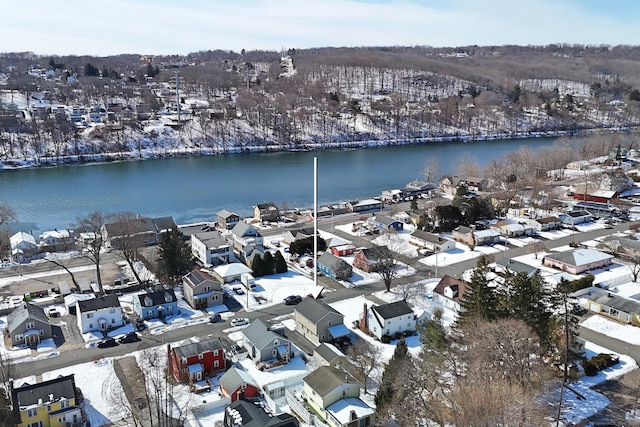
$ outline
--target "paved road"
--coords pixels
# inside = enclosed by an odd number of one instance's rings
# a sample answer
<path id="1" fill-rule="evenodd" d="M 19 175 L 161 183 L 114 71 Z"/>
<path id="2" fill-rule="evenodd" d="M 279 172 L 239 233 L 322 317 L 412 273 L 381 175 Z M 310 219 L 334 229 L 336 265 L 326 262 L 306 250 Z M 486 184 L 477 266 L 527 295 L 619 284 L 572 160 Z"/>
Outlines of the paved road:
<path id="1" fill-rule="evenodd" d="M 206 336 L 210 335 L 219 336 L 231 326 L 225 322 L 217 324 L 211 324 L 207 323 L 171 330 L 159 335 L 143 334 L 142 342 L 135 344 L 126 344 L 107 349 L 89 348 L 75 348 L 71 350 L 61 352 L 59 356 L 33 362 L 27 362 L 30 373 L 37 374 L 75 364 L 93 361 L 103 357 L 121 356 L 134 350 L 152 347 L 162 344 L 178 341 L 194 336 Z M 321 281 L 328 287 L 332 287 L 336 291 L 325 294 L 324 300 L 330 303 L 376 292 L 384 289 L 384 285 L 380 282 L 361 286 L 357 288 L 346 288 L 339 286 L 326 277 L 321 277 Z M 640 361 L 640 348 L 605 336 L 583 328 L 580 334 L 587 339 L 603 346 L 624 354 L 626 352 L 636 359 Z M 565 245 L 574 240 L 584 241 L 607 235 L 617 231 L 623 231 L 629 229 L 629 223 L 618 225 L 612 229 L 596 230 L 582 233 L 555 240 L 549 245 L 558 246 Z M 293 307 L 280 304 L 260 310 L 240 314 L 252 320 L 259 318 L 268 319 L 293 312 Z M 396 284 L 415 281 L 429 277 L 432 271 L 423 264 L 414 259 L 403 257 L 401 261 L 412 265 L 417 271 L 417 276 L 396 279 Z M 451 266 L 450 275 L 461 275 L 464 271 L 475 267 L 477 260 L 471 259 Z M 356 246 L 371 246 L 370 241 L 343 233 L 335 229 L 327 229 L 335 234 L 352 240 Z M 529 253 L 529 249 L 525 247 L 510 247 L 503 255 L 513 257 Z M 352 222 L 354 217 L 349 218 L 340 218 L 342 223 Z M 323 221 L 323 227 L 326 227 L 326 221 Z"/>

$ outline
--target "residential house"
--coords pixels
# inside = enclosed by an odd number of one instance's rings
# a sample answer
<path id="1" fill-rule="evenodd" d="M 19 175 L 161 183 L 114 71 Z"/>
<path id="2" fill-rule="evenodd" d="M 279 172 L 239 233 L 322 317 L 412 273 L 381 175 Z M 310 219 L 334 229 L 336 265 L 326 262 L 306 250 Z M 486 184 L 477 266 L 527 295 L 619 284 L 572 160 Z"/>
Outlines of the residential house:
<path id="1" fill-rule="evenodd" d="M 462 305 L 468 285 L 463 281 L 448 275 L 444 275 L 433 290 L 433 300 L 435 304 L 447 309 L 452 310 L 456 313 L 459 313 L 463 310 Z"/>
<path id="2" fill-rule="evenodd" d="M 314 349 L 313 357 L 318 367 L 319 366 L 328 366 L 339 367 L 347 360 L 345 354 L 332 344 L 328 343 L 322 343 Z"/>
<path id="3" fill-rule="evenodd" d="M 299 427 L 299 421 L 292 415 L 288 413 L 283 413 L 275 415 L 266 411 L 263 406 L 253 402 L 240 399 L 234 401 L 226 407 L 224 412 L 223 427 Z"/>
<path id="4" fill-rule="evenodd" d="M 353 267 L 369 273 L 370 272 L 376 272 L 393 261 L 393 256 L 388 248 L 384 246 L 378 246 L 371 248 L 365 248 L 360 250 L 355 253 L 353 261 Z"/>
<path id="5" fill-rule="evenodd" d="M 630 238 L 617 235 L 612 235 L 602 240 L 602 242 L 596 247 L 610 253 L 622 255 L 622 254 L 635 259 L 640 259 L 640 240 Z"/>
<path id="6" fill-rule="evenodd" d="M 191 245 L 191 250 L 193 255 L 202 265 L 206 267 L 214 265 L 225 264 L 231 262 L 234 258 L 234 253 L 232 244 L 217 230 L 211 231 L 192 234 L 190 239 Z"/>
<path id="7" fill-rule="evenodd" d="M 141 319 L 162 319 L 166 317 L 177 315 L 179 312 L 177 299 L 173 289 L 158 286 L 157 288 L 146 293 L 139 294 L 134 297 L 134 310 Z"/>
<path id="8" fill-rule="evenodd" d="M 75 236 L 73 230 L 56 230 L 44 231 L 39 237 L 40 242 L 39 244 L 41 251 L 46 252 L 66 251 L 75 247 Z"/>
<path id="9" fill-rule="evenodd" d="M 11 255 L 14 262 L 22 263 L 27 262 L 34 258 L 39 252 L 39 248 L 34 238 L 31 234 L 23 232 L 18 232 L 10 237 Z"/>
<path id="10" fill-rule="evenodd" d="M 330 252 L 324 252 L 318 259 L 318 269 L 326 275 L 337 280 L 348 280 L 352 275 L 352 266 L 344 260 L 336 256 Z"/>
<path id="11" fill-rule="evenodd" d="M 223 304 L 223 299 L 224 295 L 220 281 L 216 280 L 207 272 L 203 270 L 194 270 L 183 277 L 183 293 L 184 298 L 190 306 L 196 309 L 205 309 L 212 306 Z"/>
<path id="12" fill-rule="evenodd" d="M 582 289 L 574 292 L 571 296 L 585 302 L 583 306 L 596 313 L 602 313 L 626 323 L 632 323 L 636 319 L 640 317 L 640 302 L 631 298 L 626 298 L 601 288 L 593 286 L 588 288 Z"/>
<path id="13" fill-rule="evenodd" d="M 302 227 L 304 228 L 299 228 L 288 230 L 283 233 L 283 242 L 288 245 L 298 240 L 302 240 L 314 236 L 314 231 L 312 227 Z"/>
<path id="14" fill-rule="evenodd" d="M 124 320 L 121 306 L 116 294 L 105 295 L 85 300 L 78 300 L 76 303 L 76 308 L 78 327 L 83 334 L 88 332 L 95 331 L 105 332 L 109 330 L 123 326 Z"/>
<path id="15" fill-rule="evenodd" d="M 573 198 L 575 200 L 590 202 L 604 203 L 609 204 L 618 199 L 619 195 L 618 191 L 614 190 L 608 190 L 596 188 L 591 188 L 587 187 L 586 190 L 584 184 L 581 189 L 577 189 L 574 191 Z"/>
<path id="16" fill-rule="evenodd" d="M 360 426 L 367 427 L 373 424 L 375 411 L 360 399 L 360 383 L 348 374 L 334 367 L 328 366 L 321 366 L 303 378 L 304 392 L 309 406 L 324 418 L 331 427 L 343 427 Z"/>
<path id="17" fill-rule="evenodd" d="M 231 283 L 235 281 L 241 281 L 243 275 L 247 274 L 251 275 L 254 271 L 252 269 L 241 263 L 230 263 L 232 264 L 221 265 L 216 267 L 211 270 L 211 272 L 214 278 L 223 283 Z"/>
<path id="18" fill-rule="evenodd" d="M 449 239 L 443 238 L 439 235 L 421 230 L 415 230 L 410 236 L 409 243 L 435 253 L 446 252 L 455 249 L 455 242 Z"/>
<path id="19" fill-rule="evenodd" d="M 250 225 L 243 221 L 236 224 L 231 231 L 231 236 L 234 249 L 238 254 L 239 258 L 244 262 L 246 262 L 246 258 L 255 250 L 263 250 L 263 237 L 260 232 Z"/>
<path id="20" fill-rule="evenodd" d="M 427 194 L 431 190 L 435 188 L 434 184 L 419 180 L 414 180 L 408 183 L 407 183 L 402 193 L 412 196 L 416 196 L 422 194 Z"/>
<path id="21" fill-rule="evenodd" d="M 460 226 L 452 231 L 453 239 L 462 243 L 468 246 L 476 246 L 491 245 L 500 241 L 500 233 L 493 229 L 481 230 L 477 230 L 464 226 Z"/>
<path id="22" fill-rule="evenodd" d="M 496 271 L 502 270 L 510 273 L 515 275 L 520 274 L 525 274 L 530 277 L 539 272 L 540 269 L 529 264 L 524 263 L 511 258 L 506 258 L 502 257 L 496 261 Z"/>
<path id="23" fill-rule="evenodd" d="M 372 217 L 367 220 L 368 224 L 384 232 L 395 231 L 402 231 L 404 224 L 402 221 L 398 220 L 386 215 L 377 215 L 374 217 Z"/>
<path id="24" fill-rule="evenodd" d="M 381 201 L 374 199 L 367 199 L 363 200 L 348 201 L 346 204 L 349 211 L 354 213 L 374 211 L 378 211 L 383 209 L 383 204 Z"/>
<path id="25" fill-rule="evenodd" d="M 26 345 L 30 347 L 37 346 L 44 339 L 53 338 L 52 327 L 45 313 L 43 308 L 30 303 L 25 302 L 17 306 L 7 317 L 7 331 L 13 346 Z"/>
<path id="26" fill-rule="evenodd" d="M 124 221 L 105 224 L 102 230 L 102 238 L 111 246 L 115 248 L 119 247 L 119 239 L 134 236 L 142 243 L 146 245 L 153 245 L 158 243 L 161 234 L 177 226 L 172 216 L 154 218 L 138 216 Z"/>
<path id="27" fill-rule="evenodd" d="M 406 332 L 416 332 L 416 316 L 412 309 L 406 302 L 401 300 L 396 302 L 372 307 L 368 310 L 366 304 L 364 305 L 363 318 L 366 322 L 366 326 L 380 341 L 384 335 L 392 338 L 397 334 L 403 334 Z"/>
<path id="28" fill-rule="evenodd" d="M 585 210 L 575 210 L 573 211 L 567 212 L 559 214 L 558 217 L 563 225 L 573 226 L 591 221 L 593 217 L 590 213 Z"/>
<path id="29" fill-rule="evenodd" d="M 259 386 L 253 378 L 245 371 L 234 366 L 231 366 L 219 379 L 220 387 L 223 394 L 231 399 L 231 402 L 244 399 L 257 398 L 260 392 Z"/>
<path id="30" fill-rule="evenodd" d="M 242 330 L 243 346 L 247 351 L 250 358 L 257 364 L 264 361 L 278 360 L 284 363 L 288 363 L 292 354 L 292 343 L 282 336 L 268 329 L 267 325 L 261 319 L 255 319 L 249 326 Z"/>
<path id="31" fill-rule="evenodd" d="M 261 222 L 276 222 L 280 220 L 281 216 L 278 207 L 273 203 L 261 203 L 263 204 L 258 204 L 253 207 L 254 215 L 254 220 Z"/>
<path id="32" fill-rule="evenodd" d="M 487 186 L 487 181 L 485 178 L 475 177 L 469 177 L 464 180 L 464 182 L 466 185 L 468 190 L 476 192 L 481 191 L 485 191 L 485 190 Z"/>
<path id="33" fill-rule="evenodd" d="M 168 356 L 168 364 L 173 376 L 177 381 L 193 383 L 205 380 L 226 369 L 226 359 L 223 344 L 219 337 L 215 337 L 197 342 L 188 342 L 184 344 L 175 346 L 167 344 Z"/>
<path id="34" fill-rule="evenodd" d="M 10 392 L 13 409 L 12 413 L 17 427 L 80 427 L 84 425 L 78 398 L 78 390 L 75 384 L 74 373 L 66 376 L 61 375 L 56 378 L 33 384 L 25 383 L 18 387 L 14 387 L 13 381 L 10 382 Z"/>
<path id="35" fill-rule="evenodd" d="M 231 230 L 240 220 L 240 216 L 237 214 L 232 212 L 225 209 L 217 213 L 217 219 L 216 224 L 222 229 Z"/>
<path id="36" fill-rule="evenodd" d="M 516 238 L 524 236 L 530 236 L 534 233 L 535 229 L 531 226 L 526 223 L 519 223 L 511 221 L 504 220 L 500 220 L 495 223 L 491 224 L 491 228 L 495 230 L 503 236 L 506 237 Z"/>
<path id="37" fill-rule="evenodd" d="M 554 230 L 561 228 L 561 222 L 559 218 L 554 216 L 549 217 L 530 219 L 526 221 L 529 226 L 533 227 L 536 232 L 540 232 Z"/>
<path id="38" fill-rule="evenodd" d="M 327 249 L 331 251 L 335 256 L 346 256 L 351 255 L 356 251 L 356 246 L 352 243 L 343 239 L 337 237 L 333 237 L 328 239 L 324 239 L 327 245 Z"/>
<path id="39" fill-rule="evenodd" d="M 439 190 L 443 193 L 451 196 L 455 196 L 458 188 L 463 181 L 457 176 L 444 175 L 440 179 L 438 183 Z"/>
<path id="40" fill-rule="evenodd" d="M 592 249 L 579 248 L 571 250 L 545 255 L 542 261 L 543 266 L 553 267 L 572 274 L 580 274 L 590 270 L 606 268 L 613 263 L 614 256 Z"/>
<path id="41" fill-rule="evenodd" d="M 344 316 L 332 307 L 322 301 L 311 298 L 304 298 L 302 302 L 295 306 L 294 313 L 294 317 L 296 321 L 296 330 L 317 346 L 322 342 L 330 342 L 336 339 L 350 335 L 350 331 L 343 325 Z"/>

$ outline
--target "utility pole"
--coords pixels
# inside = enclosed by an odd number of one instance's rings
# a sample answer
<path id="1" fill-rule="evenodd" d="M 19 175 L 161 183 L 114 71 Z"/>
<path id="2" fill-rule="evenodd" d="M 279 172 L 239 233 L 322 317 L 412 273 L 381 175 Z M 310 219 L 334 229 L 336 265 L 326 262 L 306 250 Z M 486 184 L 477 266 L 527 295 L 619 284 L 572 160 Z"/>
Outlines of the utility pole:
<path id="1" fill-rule="evenodd" d="M 181 110 L 180 105 L 179 86 L 178 71 L 176 71 L 175 74 L 176 95 L 177 110 L 178 116 L 178 123 L 182 122 L 181 121 Z"/>

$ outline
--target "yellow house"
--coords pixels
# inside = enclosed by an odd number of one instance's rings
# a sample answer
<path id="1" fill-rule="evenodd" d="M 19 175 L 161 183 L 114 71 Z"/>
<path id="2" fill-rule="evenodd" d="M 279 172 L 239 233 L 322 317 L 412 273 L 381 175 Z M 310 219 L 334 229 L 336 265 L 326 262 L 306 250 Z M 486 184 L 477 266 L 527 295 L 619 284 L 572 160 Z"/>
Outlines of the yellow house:
<path id="1" fill-rule="evenodd" d="M 83 426 L 81 411 L 78 405 L 74 374 L 66 376 L 60 376 L 54 379 L 34 384 L 25 384 L 16 388 L 10 383 L 15 421 L 18 427 L 79 427 Z"/>

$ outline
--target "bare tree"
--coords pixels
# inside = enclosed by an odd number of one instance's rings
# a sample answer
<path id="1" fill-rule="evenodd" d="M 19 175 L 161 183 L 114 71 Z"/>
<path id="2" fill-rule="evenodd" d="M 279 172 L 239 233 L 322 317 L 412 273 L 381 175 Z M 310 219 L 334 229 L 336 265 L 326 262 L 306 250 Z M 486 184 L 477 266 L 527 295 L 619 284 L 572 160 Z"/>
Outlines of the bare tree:
<path id="1" fill-rule="evenodd" d="M 75 289 L 80 289 L 79 284 L 76 279 L 74 274 L 65 263 L 63 259 L 58 259 L 54 253 L 48 253 L 45 258 L 46 261 L 50 262 L 54 265 L 62 268 L 69 274 Z"/>
<path id="2" fill-rule="evenodd" d="M 364 388 L 364 393 L 368 394 L 368 384 L 375 370 L 383 365 L 383 356 L 380 348 L 363 339 L 359 339 L 349 348 L 347 356 L 354 368 L 354 372 L 360 380 L 362 380 Z"/>
<path id="3" fill-rule="evenodd" d="M 92 262 L 96 268 L 96 276 L 100 294 L 104 293 L 103 289 L 100 265 L 102 251 L 105 246 L 106 242 L 103 235 L 105 226 L 109 223 L 111 216 L 98 211 L 95 211 L 83 217 L 77 217 L 76 229 L 85 235 L 86 248 L 83 252 L 84 256 Z"/>
<path id="4" fill-rule="evenodd" d="M 131 212 L 121 212 L 112 216 L 113 222 L 110 228 L 111 237 L 110 235 L 111 245 L 128 264 L 136 280 L 140 285 L 145 283 L 139 276 L 135 264 L 139 259 L 140 250 L 144 245 L 144 229 L 142 220 L 135 214 Z"/>
<path id="5" fill-rule="evenodd" d="M 10 245 L 6 244 L 8 243 L 9 231 L 4 232 L 5 230 L 5 225 L 16 220 L 16 214 L 12 207 L 5 203 L 0 203 L 0 229 L 3 233 L 0 234 L 0 255 L 4 254 L 4 245 L 9 249 Z"/>
<path id="6" fill-rule="evenodd" d="M 423 175 L 426 181 L 430 183 L 434 182 L 439 174 L 439 163 L 438 159 L 434 157 L 431 157 L 426 160 L 423 170 Z"/>
<path id="7" fill-rule="evenodd" d="M 391 288 L 393 280 L 397 277 L 397 261 L 392 251 L 387 246 L 378 246 L 369 249 L 368 257 L 369 257 L 371 261 L 375 263 L 374 270 L 380 277 L 384 284 L 387 292 L 389 292 Z"/>

